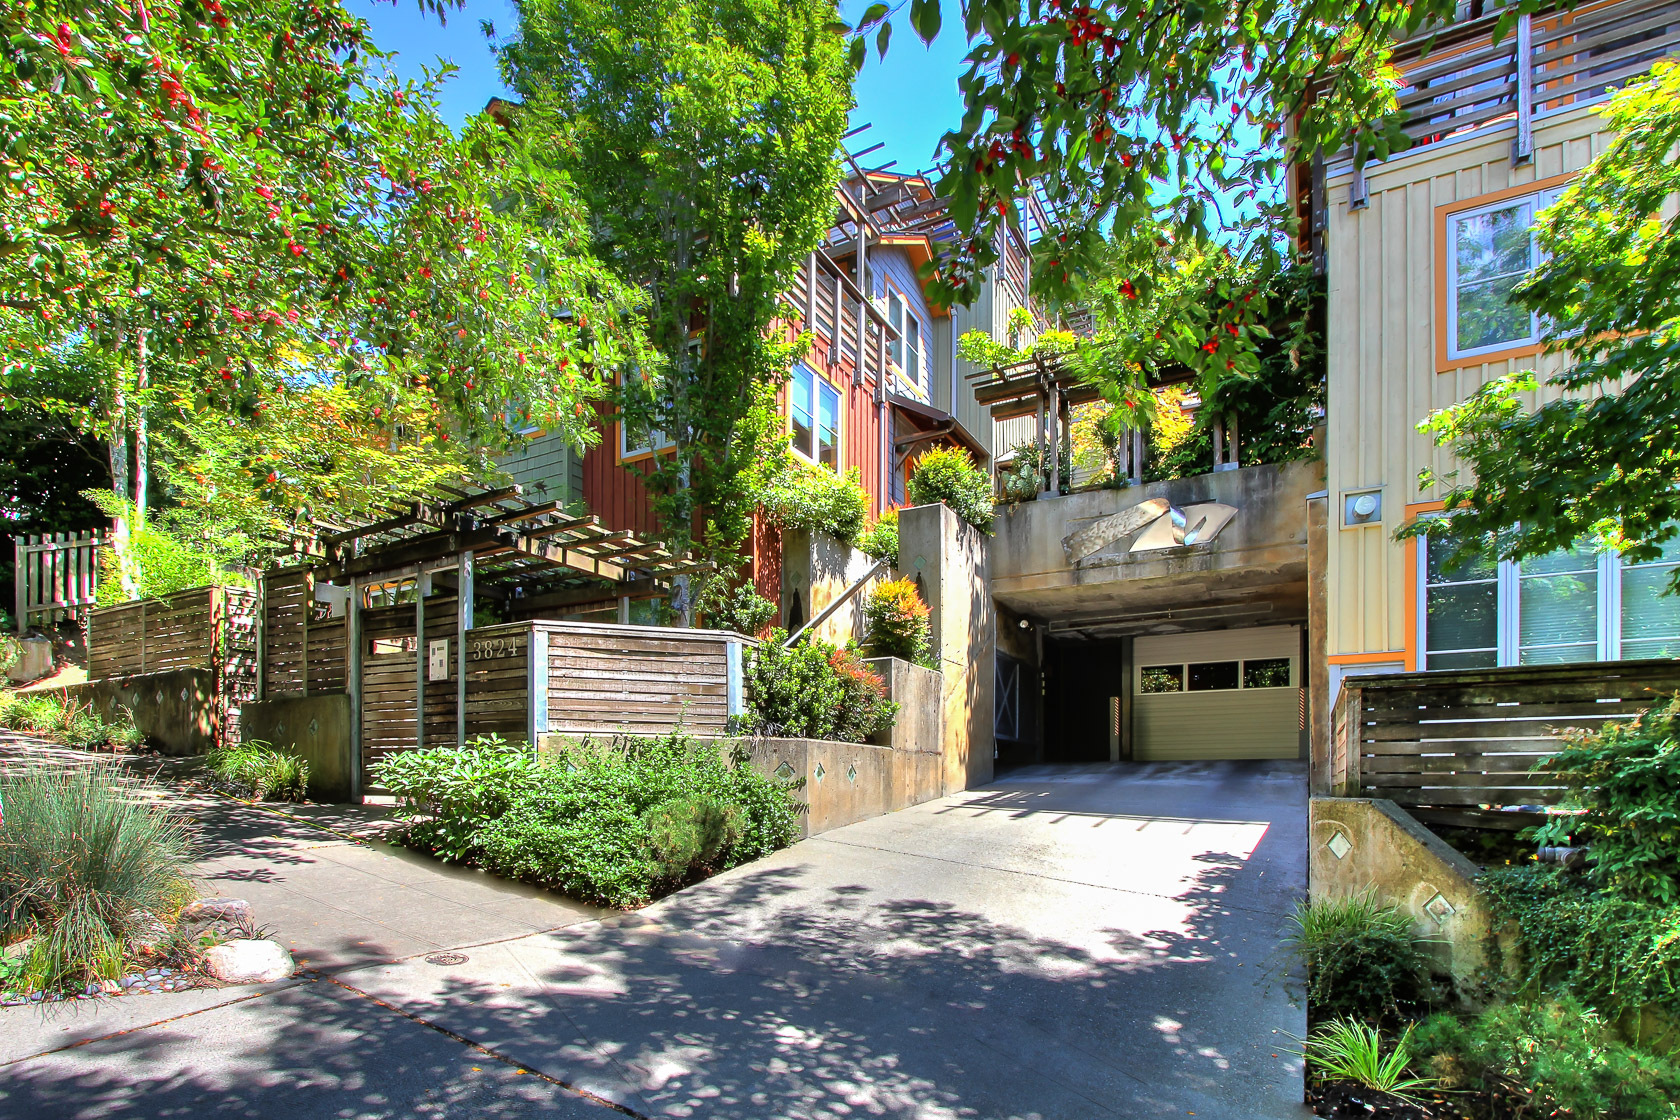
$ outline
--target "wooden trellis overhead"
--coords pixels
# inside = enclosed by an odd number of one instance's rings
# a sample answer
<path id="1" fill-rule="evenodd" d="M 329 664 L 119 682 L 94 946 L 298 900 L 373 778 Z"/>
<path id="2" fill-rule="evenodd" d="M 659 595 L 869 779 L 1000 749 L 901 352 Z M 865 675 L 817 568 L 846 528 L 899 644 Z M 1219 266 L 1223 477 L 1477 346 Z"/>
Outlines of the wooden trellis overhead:
<path id="1" fill-rule="evenodd" d="M 569 517 L 557 502 L 530 502 L 517 485 L 499 488 L 444 489 L 398 513 L 320 532 L 306 550 L 323 561 L 318 574 L 336 583 L 355 580 L 365 584 L 385 574 L 435 565 L 470 553 L 479 581 L 519 585 L 527 591 L 613 583 L 659 583 L 712 567 L 675 554 L 630 532 L 605 529 L 596 517 Z"/>

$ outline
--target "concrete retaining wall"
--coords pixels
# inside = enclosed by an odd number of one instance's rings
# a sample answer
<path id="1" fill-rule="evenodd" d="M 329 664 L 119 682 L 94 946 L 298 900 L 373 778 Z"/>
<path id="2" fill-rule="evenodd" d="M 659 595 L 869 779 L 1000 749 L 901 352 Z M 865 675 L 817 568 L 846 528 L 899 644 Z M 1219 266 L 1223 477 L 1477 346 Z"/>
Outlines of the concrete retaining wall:
<path id="1" fill-rule="evenodd" d="M 91 703 L 96 714 L 108 720 L 126 710 L 141 733 L 166 756 L 192 756 L 206 753 L 217 741 L 220 717 L 215 690 L 215 674 L 207 669 L 178 669 L 163 672 L 110 678 L 57 688 L 82 703 Z"/>
<path id="2" fill-rule="evenodd" d="M 865 662 L 886 684 L 888 697 L 900 705 L 894 726 L 872 739 L 872 744 L 902 751 L 942 752 L 944 743 L 942 695 L 943 681 L 941 672 L 895 658 L 871 658 Z"/>
<path id="3" fill-rule="evenodd" d="M 261 701 L 247 701 L 242 710 L 242 735 L 245 742 L 262 741 L 277 749 L 303 757 L 310 766 L 308 797 L 320 801 L 343 803 L 351 801 L 353 767 L 350 750 L 351 708 L 348 694 L 339 692 Z"/>
<path id="4" fill-rule="evenodd" d="M 1479 868 L 1392 802 L 1380 799 L 1312 797 L 1310 804 L 1309 895 L 1313 899 L 1346 897 L 1368 891 L 1410 915 L 1440 967 L 1466 988 L 1487 963 L 1487 946 L 1491 933 L 1490 917 L 1475 880 Z"/>

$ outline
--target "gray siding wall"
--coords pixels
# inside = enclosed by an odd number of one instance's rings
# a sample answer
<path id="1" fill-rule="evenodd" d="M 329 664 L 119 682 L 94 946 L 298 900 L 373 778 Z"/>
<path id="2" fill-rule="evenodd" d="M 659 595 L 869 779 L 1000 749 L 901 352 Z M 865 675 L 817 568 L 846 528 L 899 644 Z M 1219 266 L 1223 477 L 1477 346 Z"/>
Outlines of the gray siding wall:
<path id="1" fill-rule="evenodd" d="M 522 448 L 503 457 L 499 464 L 516 482 L 525 488 L 525 497 L 545 501 L 577 502 L 582 500 L 582 457 L 559 434 L 543 434 L 528 440 Z"/>

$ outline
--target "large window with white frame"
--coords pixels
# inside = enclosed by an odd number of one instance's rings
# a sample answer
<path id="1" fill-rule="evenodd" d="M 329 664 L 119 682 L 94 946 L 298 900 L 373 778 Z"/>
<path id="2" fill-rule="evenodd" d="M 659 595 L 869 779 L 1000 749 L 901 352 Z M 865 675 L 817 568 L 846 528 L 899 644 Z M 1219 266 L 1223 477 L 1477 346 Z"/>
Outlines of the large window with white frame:
<path id="1" fill-rule="evenodd" d="M 789 385 L 791 444 L 796 452 L 830 469 L 839 470 L 840 404 L 839 392 L 810 367 L 802 362 L 795 364 Z"/>
<path id="2" fill-rule="evenodd" d="M 926 377 L 928 366 L 924 353 L 923 332 L 921 322 L 910 308 L 907 300 L 896 290 L 889 288 L 887 294 L 887 310 L 889 322 L 898 333 L 898 338 L 891 343 L 891 358 L 899 367 L 905 380 L 923 392 L 927 391 Z"/>
<path id="3" fill-rule="evenodd" d="M 1452 564 L 1455 540 L 1438 531 L 1419 539 L 1419 627 L 1420 669 L 1447 669 L 1628 659 L 1680 657 L 1680 596 L 1662 594 L 1680 563 L 1680 540 L 1669 542 L 1658 559 L 1632 564 L 1614 550 L 1596 551 L 1588 544 L 1515 563 L 1474 557 Z"/>
<path id="4" fill-rule="evenodd" d="M 1516 303 L 1513 289 L 1531 274 L 1541 258 L 1535 234 L 1535 216 L 1554 201 L 1563 188 L 1556 188 L 1448 214 L 1447 223 L 1447 354 L 1450 359 L 1488 355 L 1504 350 L 1539 343 L 1542 329 L 1540 318 Z"/>

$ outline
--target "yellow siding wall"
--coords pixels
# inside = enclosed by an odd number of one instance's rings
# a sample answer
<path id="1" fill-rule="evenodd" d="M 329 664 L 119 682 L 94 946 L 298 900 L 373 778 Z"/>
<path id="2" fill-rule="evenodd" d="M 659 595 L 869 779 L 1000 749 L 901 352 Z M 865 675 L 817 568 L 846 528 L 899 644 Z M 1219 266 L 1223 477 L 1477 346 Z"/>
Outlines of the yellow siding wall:
<path id="1" fill-rule="evenodd" d="M 1610 140 L 1593 109 L 1583 107 L 1535 123 L 1535 159 L 1524 167 L 1510 164 L 1512 125 L 1506 124 L 1368 167 L 1369 208 L 1349 210 L 1350 173 L 1332 175 L 1328 182 L 1328 426 L 1327 467 L 1330 508 L 1328 584 L 1328 651 L 1332 662 L 1405 650 L 1413 668 L 1415 588 L 1407 582 L 1406 546 L 1392 539 L 1410 504 L 1438 501 L 1441 490 L 1420 491 L 1417 474 L 1426 467 L 1440 475 L 1455 469 L 1455 461 L 1415 428 L 1430 412 L 1464 399 L 1488 381 L 1513 370 L 1535 368 L 1536 358 L 1506 359 L 1437 372 L 1437 288 L 1446 278 L 1438 275 L 1437 208 L 1581 170 Z M 1342 530 L 1342 494 L 1347 490 L 1383 486 L 1383 524 Z M 1539 358 L 1541 371 L 1556 369 L 1556 358 Z"/>

